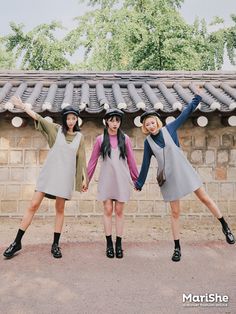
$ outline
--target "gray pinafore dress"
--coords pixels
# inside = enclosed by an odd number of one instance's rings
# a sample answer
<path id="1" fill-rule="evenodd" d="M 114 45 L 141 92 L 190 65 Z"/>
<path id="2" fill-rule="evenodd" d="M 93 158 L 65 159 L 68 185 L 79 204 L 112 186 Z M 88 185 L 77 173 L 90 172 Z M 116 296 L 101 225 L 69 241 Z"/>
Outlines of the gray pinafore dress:
<path id="1" fill-rule="evenodd" d="M 196 190 L 202 186 L 202 182 L 199 176 L 192 166 L 186 158 L 182 150 L 176 145 L 168 131 L 165 126 L 162 129 L 165 146 L 166 147 L 162 148 L 158 145 L 155 142 L 150 135 L 147 138 L 149 144 L 158 163 L 158 173 L 163 167 L 164 163 L 163 152 L 164 148 L 165 159 L 165 168 L 166 182 L 160 187 L 163 197 L 164 201 L 172 201 L 177 200 L 192 192 Z"/>
<path id="2" fill-rule="evenodd" d="M 77 132 L 72 142 L 71 143 L 67 143 L 61 127 L 58 130 L 57 136 L 54 144 L 50 150 L 48 154 L 47 158 L 40 172 L 36 185 L 36 191 L 39 191 L 45 193 L 45 196 L 49 198 L 62 197 L 60 198 L 70 199 L 72 192 L 74 188 L 74 182 L 76 171 L 76 156 L 79 146 L 81 138 L 81 133 Z"/>
<path id="3" fill-rule="evenodd" d="M 131 193 L 131 189 L 133 185 L 134 187 L 131 177 L 128 165 L 126 159 L 120 158 L 120 152 L 118 146 L 115 148 L 111 148 L 111 159 L 108 155 L 104 160 L 101 160 L 101 165 L 99 177 L 98 182 L 98 189 L 97 198 L 99 201 L 103 201 L 111 199 L 116 200 L 120 202 L 126 202 L 129 200 Z M 103 142 L 103 135 L 102 140 Z"/>

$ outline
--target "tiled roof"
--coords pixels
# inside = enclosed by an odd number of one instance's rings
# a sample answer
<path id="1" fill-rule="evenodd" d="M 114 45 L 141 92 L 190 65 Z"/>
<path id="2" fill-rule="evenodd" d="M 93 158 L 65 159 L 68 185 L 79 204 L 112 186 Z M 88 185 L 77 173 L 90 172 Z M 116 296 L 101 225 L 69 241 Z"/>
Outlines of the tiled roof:
<path id="1" fill-rule="evenodd" d="M 107 107 L 117 107 L 129 114 L 137 115 L 146 110 L 155 109 L 166 116 L 178 114 L 193 97 L 197 84 L 203 86 L 203 99 L 196 113 L 200 114 L 209 115 L 220 112 L 224 116 L 235 114 L 236 110 L 236 72 L 224 72 L 220 71 L 208 72 L 180 72 L 178 71 L 170 72 L 61 72 L 35 71 L 25 72 L 20 71 L 18 72 L 0 72 L 0 114 L 19 112 L 19 110 L 13 108 L 9 102 L 11 97 L 14 95 L 20 96 L 24 102 L 30 103 L 35 111 L 39 113 L 46 111 L 50 113 L 56 113 L 69 104 L 76 108 L 80 108 L 82 116 L 92 116 L 97 115 L 104 111 Z"/>

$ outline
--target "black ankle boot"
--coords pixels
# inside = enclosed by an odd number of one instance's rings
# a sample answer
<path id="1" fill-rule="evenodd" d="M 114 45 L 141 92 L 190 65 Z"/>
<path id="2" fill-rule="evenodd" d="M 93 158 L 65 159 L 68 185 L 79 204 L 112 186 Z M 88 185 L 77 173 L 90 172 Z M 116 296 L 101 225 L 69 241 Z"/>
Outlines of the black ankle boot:
<path id="1" fill-rule="evenodd" d="M 57 243 L 54 243 L 53 245 L 52 243 L 51 252 L 54 258 L 61 258 L 62 256 L 61 250 Z"/>
<path id="2" fill-rule="evenodd" d="M 6 258 L 10 258 L 18 251 L 22 249 L 22 247 L 21 242 L 18 243 L 14 241 L 5 251 L 3 254 Z"/>
<path id="3" fill-rule="evenodd" d="M 107 247 L 106 252 L 106 256 L 109 258 L 114 258 L 114 251 L 113 247 Z"/>
<path id="4" fill-rule="evenodd" d="M 222 230 L 223 232 L 226 237 L 226 239 L 227 243 L 232 244 L 236 243 L 235 242 L 235 240 L 234 236 L 231 231 L 229 227 L 228 228 L 228 224 L 227 226 L 222 228 Z"/>
<path id="5" fill-rule="evenodd" d="M 176 248 L 175 247 L 174 252 L 172 256 L 172 261 L 176 262 L 180 261 L 181 257 L 181 252 L 180 248 Z"/>
<path id="6" fill-rule="evenodd" d="M 123 251 L 121 246 L 117 246 L 116 249 L 116 258 L 123 258 Z"/>

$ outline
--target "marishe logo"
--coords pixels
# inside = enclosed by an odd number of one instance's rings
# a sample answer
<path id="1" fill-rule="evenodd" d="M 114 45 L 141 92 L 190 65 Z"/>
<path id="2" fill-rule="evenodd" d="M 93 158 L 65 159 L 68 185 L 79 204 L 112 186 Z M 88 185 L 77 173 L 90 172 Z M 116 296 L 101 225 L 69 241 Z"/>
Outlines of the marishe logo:
<path id="1" fill-rule="evenodd" d="M 201 306 L 205 307 L 210 306 L 219 306 L 226 307 L 228 306 L 229 298 L 227 295 L 221 295 L 217 293 L 207 293 L 199 295 L 190 293 L 188 294 L 183 293 L 182 301 L 184 306 L 191 306 L 189 307 Z"/>

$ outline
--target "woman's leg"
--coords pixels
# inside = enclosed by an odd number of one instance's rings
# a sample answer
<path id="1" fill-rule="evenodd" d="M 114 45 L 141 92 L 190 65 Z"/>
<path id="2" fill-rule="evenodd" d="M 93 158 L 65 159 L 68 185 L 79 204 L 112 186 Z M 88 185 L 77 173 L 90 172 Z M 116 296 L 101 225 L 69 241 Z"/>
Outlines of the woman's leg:
<path id="1" fill-rule="evenodd" d="M 171 210 L 171 225 L 172 233 L 175 245 L 174 253 L 173 253 L 172 257 L 172 261 L 179 262 L 181 257 L 180 238 L 180 224 L 179 220 L 180 216 L 180 201 L 178 200 L 174 201 L 172 201 L 170 202 Z"/>
<path id="2" fill-rule="evenodd" d="M 111 200 L 107 200 L 103 202 L 104 207 L 104 211 L 103 218 L 104 228 L 106 239 L 107 244 L 106 249 L 106 256 L 109 258 L 114 258 L 114 252 L 112 238 L 112 221 L 113 205 L 113 201 Z"/>
<path id="3" fill-rule="evenodd" d="M 35 213 L 38 209 L 43 199 L 45 194 L 41 192 L 35 192 L 31 201 L 30 205 L 27 209 L 22 219 L 19 230 L 18 231 L 15 239 L 13 243 L 7 248 L 3 254 L 5 257 L 9 258 L 13 256 L 17 251 L 21 250 L 22 246 L 21 244 L 21 240 L 26 230 L 29 226 L 31 223 Z"/>
<path id="4" fill-rule="evenodd" d="M 56 211 L 55 223 L 54 230 L 54 238 L 51 250 L 51 252 L 55 258 L 61 258 L 62 256 L 61 250 L 59 246 L 59 241 L 63 225 L 64 221 L 64 214 L 65 204 L 65 200 L 64 198 L 56 197 L 55 207 Z"/>
<path id="5" fill-rule="evenodd" d="M 124 226 L 124 210 L 123 212 L 124 206 L 124 202 L 115 201 L 115 215 L 116 233 L 116 246 L 115 244 L 116 252 L 116 257 L 119 258 L 123 258 L 122 241 L 123 232 Z"/>
<path id="6" fill-rule="evenodd" d="M 172 201 L 170 202 L 171 210 L 171 225 L 172 233 L 174 240 L 178 240 L 180 237 L 180 225 L 179 221 L 180 213 L 180 201 L 178 200 L 174 201 Z"/>
<path id="7" fill-rule="evenodd" d="M 201 187 L 194 192 L 199 199 L 203 204 L 205 204 L 215 217 L 219 219 L 220 218 L 222 217 L 222 214 L 216 204 L 209 196 L 203 188 L 204 187 Z"/>
<path id="8" fill-rule="evenodd" d="M 227 223 L 224 219 L 220 210 L 217 206 L 216 204 L 210 197 L 202 187 L 201 187 L 195 191 L 196 196 L 200 199 L 201 202 L 207 206 L 207 207 L 217 219 L 221 222 L 222 228 L 222 230 L 226 237 L 226 241 L 230 244 L 234 244 L 235 243 L 235 239 Z"/>
<path id="9" fill-rule="evenodd" d="M 55 223 L 54 232 L 57 233 L 61 233 L 64 221 L 64 214 L 65 204 L 65 200 L 64 198 L 56 197 L 56 201 L 55 205 L 56 213 Z"/>
<path id="10" fill-rule="evenodd" d="M 123 213 L 124 206 L 124 202 L 120 202 L 116 201 L 115 204 L 115 220 L 116 232 L 116 236 L 121 237 L 123 236 L 124 220 L 124 211 Z"/>
<path id="11" fill-rule="evenodd" d="M 20 229 L 24 231 L 28 228 L 31 223 L 33 218 L 41 203 L 45 195 L 45 193 L 36 191 L 38 192 L 35 192 L 31 201 L 30 205 L 27 209 L 23 217 L 20 225 Z"/>
<path id="12" fill-rule="evenodd" d="M 103 217 L 104 227 L 105 235 L 108 236 L 112 234 L 112 221 L 113 205 L 113 201 L 111 200 L 107 200 L 103 202 L 104 208 L 104 213 Z"/>

